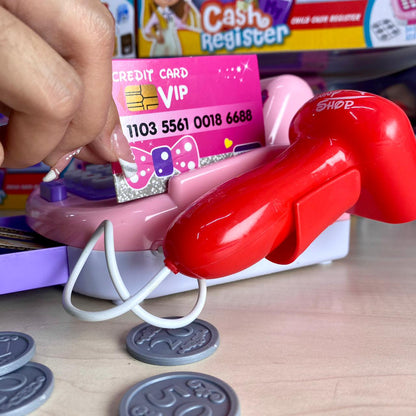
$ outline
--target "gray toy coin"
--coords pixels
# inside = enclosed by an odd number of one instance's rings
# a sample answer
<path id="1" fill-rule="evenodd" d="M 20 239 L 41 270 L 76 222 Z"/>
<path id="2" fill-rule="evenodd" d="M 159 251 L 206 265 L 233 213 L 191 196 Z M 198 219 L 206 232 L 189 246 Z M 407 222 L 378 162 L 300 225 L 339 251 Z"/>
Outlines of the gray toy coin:
<path id="1" fill-rule="evenodd" d="M 0 377 L 0 416 L 23 416 L 28 414 L 44 404 L 51 394 L 53 389 L 54 381 L 52 372 L 46 367 L 38 363 L 30 362 L 24 366 L 13 372 Z"/>
<path id="2" fill-rule="evenodd" d="M 35 352 L 35 344 L 32 337 L 24 333 L 9 331 L 0 331 L 0 376 L 14 371 L 23 366 L 31 360 Z"/>
<path id="3" fill-rule="evenodd" d="M 179 365 L 192 363 L 206 358 L 215 352 L 219 345 L 219 334 L 217 329 L 209 323 L 200 319 L 197 319 L 190 324 L 182 328 L 176 329 L 163 329 L 144 323 L 132 329 L 129 333 L 126 340 L 126 348 L 130 355 L 139 360 L 150 364 L 166 366 Z"/>
<path id="4" fill-rule="evenodd" d="M 233 389 L 220 379 L 204 374 L 192 372 L 175 372 L 158 375 L 147 379 L 130 388 L 121 401 L 119 409 L 119 416 L 143 415 L 166 416 L 192 416 L 199 415 L 222 416 L 240 416 L 240 408 L 238 399 Z"/>

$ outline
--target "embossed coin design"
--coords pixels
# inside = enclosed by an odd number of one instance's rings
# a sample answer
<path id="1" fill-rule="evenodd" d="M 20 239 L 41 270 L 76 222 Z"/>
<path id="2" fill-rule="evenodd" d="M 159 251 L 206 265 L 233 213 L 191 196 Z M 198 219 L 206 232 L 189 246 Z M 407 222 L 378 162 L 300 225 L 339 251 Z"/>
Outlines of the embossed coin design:
<path id="1" fill-rule="evenodd" d="M 13 372 L 23 366 L 31 360 L 35 352 L 35 344 L 32 337 L 24 333 L 9 331 L 0 331 L 0 376 Z"/>
<path id="2" fill-rule="evenodd" d="M 180 329 L 163 329 L 155 327 L 145 323 L 133 328 L 129 333 L 126 340 L 126 347 L 128 352 L 135 358 L 139 360 L 150 364 L 167 366 L 187 364 L 202 360 L 214 353 L 218 347 L 219 343 L 219 334 L 216 328 L 207 322 L 199 319 L 197 319 L 190 324 Z"/>
<path id="3" fill-rule="evenodd" d="M 146 379 L 130 388 L 121 401 L 119 411 L 119 416 L 143 415 L 170 416 L 206 415 L 215 416 L 240 416 L 239 402 L 236 394 L 230 386 L 221 380 L 212 376 L 193 372 L 174 372 L 163 374 Z"/>
<path id="4" fill-rule="evenodd" d="M 54 381 L 52 372 L 46 367 L 38 363 L 31 362 L 15 371 L 6 375 L 0 376 L 0 416 L 21 416 L 26 415 L 33 411 L 45 403 L 52 393 Z"/>

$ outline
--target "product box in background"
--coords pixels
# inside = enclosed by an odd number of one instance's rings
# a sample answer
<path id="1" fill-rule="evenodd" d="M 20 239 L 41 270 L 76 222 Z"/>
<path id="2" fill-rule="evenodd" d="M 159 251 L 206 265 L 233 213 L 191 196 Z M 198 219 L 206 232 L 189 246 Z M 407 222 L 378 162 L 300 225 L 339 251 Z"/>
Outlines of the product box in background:
<path id="1" fill-rule="evenodd" d="M 169 6 L 164 6 L 160 0 L 144 0 L 137 3 L 138 29 L 138 56 L 143 57 L 243 53 L 269 53 L 273 52 L 388 47 L 408 46 L 416 44 L 416 2 L 412 0 L 361 0 L 339 1 L 292 0 L 172 0 Z"/>
<path id="2" fill-rule="evenodd" d="M 134 4 L 134 0 L 102 0 L 102 3 L 106 5 L 113 16 L 115 21 L 115 28 L 116 32 L 114 52 L 114 58 L 122 59 L 136 57 L 136 14 Z"/>
<path id="3" fill-rule="evenodd" d="M 36 186 L 40 184 L 43 178 L 50 168 L 46 165 L 42 163 L 36 165 L 25 169 L 10 169 L 0 168 L 0 209 L 7 210 L 24 210 L 27 198 L 35 188 Z"/>
<path id="4" fill-rule="evenodd" d="M 0 210 L 24 210 L 27 198 L 34 189 L 41 181 L 50 168 L 42 163 L 38 164 L 26 169 L 12 169 L 0 168 Z M 4 115 L 0 113 L 0 126 L 6 125 L 8 122 L 8 118 Z"/>
<path id="5" fill-rule="evenodd" d="M 256 55 L 231 55 L 227 56 L 193 57 L 181 58 L 113 60 L 113 97 L 117 106 L 124 135 L 128 138 L 137 166 L 137 174 L 127 180 L 121 173 L 120 166 L 115 163 L 114 174 L 118 202 L 122 202 L 147 196 L 163 193 L 167 190 L 168 180 L 174 175 L 207 165 L 252 149 L 264 145 L 264 128 L 260 80 Z"/>

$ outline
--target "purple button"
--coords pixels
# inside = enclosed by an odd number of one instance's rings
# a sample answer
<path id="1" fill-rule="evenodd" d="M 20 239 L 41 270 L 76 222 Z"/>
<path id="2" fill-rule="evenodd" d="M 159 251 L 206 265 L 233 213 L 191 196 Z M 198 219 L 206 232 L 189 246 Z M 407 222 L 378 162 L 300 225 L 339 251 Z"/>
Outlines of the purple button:
<path id="1" fill-rule="evenodd" d="M 56 202 L 64 200 L 67 198 L 67 191 L 65 186 L 61 180 L 49 182 L 41 182 L 40 187 L 40 196 L 49 202 Z"/>

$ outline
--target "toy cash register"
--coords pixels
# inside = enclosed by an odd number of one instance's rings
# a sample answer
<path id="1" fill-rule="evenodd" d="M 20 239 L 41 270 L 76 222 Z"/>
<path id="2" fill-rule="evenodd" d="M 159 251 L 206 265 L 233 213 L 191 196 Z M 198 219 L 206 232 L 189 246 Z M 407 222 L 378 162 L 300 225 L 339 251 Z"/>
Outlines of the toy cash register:
<path id="1" fill-rule="evenodd" d="M 266 146 L 172 177 L 169 182 L 169 190 L 165 193 L 117 204 L 106 167 L 91 167 L 86 170 L 70 170 L 64 180 L 45 184 L 30 196 L 27 206 L 27 221 L 32 229 L 61 245 L 34 251 L 6 254 L 0 259 L 7 267 L 2 270 L 8 270 L 8 283 L 0 282 L 0 293 L 5 293 L 65 283 L 87 241 L 102 220 L 108 219 L 114 222 L 116 254 L 120 270 L 126 285 L 132 293 L 143 286 L 144 280 L 163 267 L 164 256 L 159 250 L 169 226 L 176 216 L 203 194 L 215 186 L 273 159 L 288 146 L 288 132 L 290 120 L 302 104 L 312 97 L 312 93 L 305 81 L 293 76 L 282 76 L 261 81 L 264 98 L 263 112 L 265 120 Z M 224 283 L 240 279 L 249 278 L 344 257 L 348 253 L 349 233 L 349 217 L 345 215 L 328 227 L 299 258 L 287 265 L 279 265 L 264 259 L 246 270 L 208 282 L 214 284 Z M 98 243 L 85 265 L 74 289 L 80 293 L 104 299 L 120 299 L 108 277 L 102 241 Z M 179 277 L 172 274 L 151 296 L 159 296 L 196 288 L 196 280 L 185 276 Z M 35 258 L 39 267 L 30 267 Z M 94 199 L 86 198 L 94 194 Z"/>

